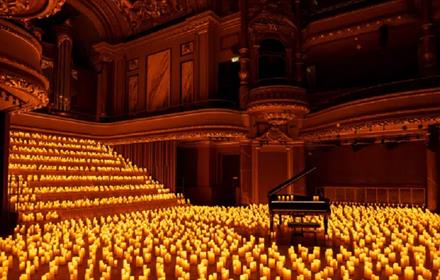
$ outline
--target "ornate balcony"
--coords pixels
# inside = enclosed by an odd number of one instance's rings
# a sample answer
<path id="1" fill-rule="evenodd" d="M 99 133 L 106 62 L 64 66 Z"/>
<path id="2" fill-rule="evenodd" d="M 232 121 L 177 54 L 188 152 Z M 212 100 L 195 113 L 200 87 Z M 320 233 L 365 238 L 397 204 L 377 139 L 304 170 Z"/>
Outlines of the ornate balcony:
<path id="1" fill-rule="evenodd" d="M 49 85 L 48 81 L 41 73 L 41 60 L 42 52 L 41 45 L 35 37 L 22 28 L 8 21 L 0 19 L 0 37 L 4 43 L 0 45 L 0 111 L 26 111 L 41 107 L 47 104 L 48 100 L 47 93 Z"/>
<path id="2" fill-rule="evenodd" d="M 303 88 L 287 85 L 275 85 L 271 86 L 264 86 L 252 89 L 250 92 L 250 98 L 248 106 L 248 112 L 257 116 L 257 118 L 266 122 L 273 126 L 278 126 L 287 124 L 289 122 L 299 118 L 300 119 L 309 112 L 309 107 L 306 98 L 305 91 Z"/>

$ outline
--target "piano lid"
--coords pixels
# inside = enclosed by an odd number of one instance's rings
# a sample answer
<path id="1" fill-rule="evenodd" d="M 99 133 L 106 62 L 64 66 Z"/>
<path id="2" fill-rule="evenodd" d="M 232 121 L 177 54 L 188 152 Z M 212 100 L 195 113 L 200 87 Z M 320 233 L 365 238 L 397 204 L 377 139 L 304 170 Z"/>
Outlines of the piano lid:
<path id="1" fill-rule="evenodd" d="M 268 193 L 268 196 L 271 196 L 276 193 L 280 191 L 291 184 L 297 181 L 316 170 L 317 168 L 318 167 L 313 167 L 309 169 L 306 169 L 300 173 L 293 177 L 287 180 L 279 185 L 273 189 Z"/>

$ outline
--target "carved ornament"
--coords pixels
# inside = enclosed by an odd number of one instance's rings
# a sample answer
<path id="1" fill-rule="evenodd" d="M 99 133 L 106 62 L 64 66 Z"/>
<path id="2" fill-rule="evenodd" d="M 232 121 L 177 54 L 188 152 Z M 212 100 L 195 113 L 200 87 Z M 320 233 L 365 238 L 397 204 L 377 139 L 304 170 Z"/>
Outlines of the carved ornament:
<path id="1" fill-rule="evenodd" d="M 280 128 L 275 126 L 271 126 L 267 131 L 260 136 L 254 139 L 254 142 L 260 143 L 261 145 L 276 144 L 282 145 L 291 144 L 294 142 L 293 139 L 286 135 Z"/>
<path id="2" fill-rule="evenodd" d="M 42 70 L 50 68 L 52 69 L 54 68 L 54 64 L 53 60 L 47 58 L 43 58 L 41 61 L 41 68 Z"/>

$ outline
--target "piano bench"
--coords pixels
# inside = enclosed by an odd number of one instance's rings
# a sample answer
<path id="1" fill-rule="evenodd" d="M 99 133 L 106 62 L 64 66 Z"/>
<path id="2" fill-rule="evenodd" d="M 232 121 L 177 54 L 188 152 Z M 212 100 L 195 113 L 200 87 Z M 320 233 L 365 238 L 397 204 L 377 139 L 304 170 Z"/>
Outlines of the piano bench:
<path id="1" fill-rule="evenodd" d="M 292 238 L 296 235 L 303 236 L 304 238 L 304 233 L 313 233 L 314 237 L 314 242 L 317 243 L 317 229 L 321 227 L 321 225 L 320 223 L 312 222 L 289 222 L 288 225 L 289 228 L 293 228 Z M 304 231 L 304 228 L 312 228 L 315 230 L 308 231 Z M 301 230 L 298 234 L 297 232 L 297 228 L 300 228 Z"/>
<path id="2" fill-rule="evenodd" d="M 321 224 L 320 223 L 310 222 L 309 223 L 305 222 L 289 222 L 288 225 L 288 227 L 299 228 L 320 228 L 321 226 Z"/>

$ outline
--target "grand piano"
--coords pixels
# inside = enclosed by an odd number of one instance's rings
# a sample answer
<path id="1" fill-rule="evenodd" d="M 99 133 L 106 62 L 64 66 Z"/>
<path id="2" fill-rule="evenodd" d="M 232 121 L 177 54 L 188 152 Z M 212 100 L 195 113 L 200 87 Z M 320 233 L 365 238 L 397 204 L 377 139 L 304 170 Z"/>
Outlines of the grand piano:
<path id="1" fill-rule="evenodd" d="M 278 214 L 280 219 L 280 225 L 282 220 L 282 215 L 289 215 L 295 217 L 303 217 L 307 215 L 320 215 L 324 216 L 324 226 L 325 234 L 327 234 L 328 222 L 328 217 L 331 212 L 329 199 L 317 195 L 313 196 L 309 196 L 292 194 L 278 194 L 284 189 L 316 170 L 316 166 L 312 168 L 305 170 L 297 175 L 289 179 L 276 187 L 269 192 L 268 195 L 270 218 L 270 231 L 273 232 L 273 220 L 275 215 Z"/>

